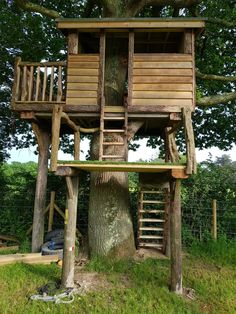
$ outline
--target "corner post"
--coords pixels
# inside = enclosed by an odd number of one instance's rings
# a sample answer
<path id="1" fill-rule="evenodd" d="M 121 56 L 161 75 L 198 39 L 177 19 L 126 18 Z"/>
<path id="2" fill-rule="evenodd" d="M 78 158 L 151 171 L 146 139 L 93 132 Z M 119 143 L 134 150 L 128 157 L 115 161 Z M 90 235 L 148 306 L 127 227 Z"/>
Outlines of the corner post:
<path id="1" fill-rule="evenodd" d="M 170 242 L 171 248 L 170 246 L 171 252 L 171 279 L 170 290 L 180 295 L 182 294 L 182 252 L 181 229 L 181 194 L 180 196 L 181 188 L 181 179 L 177 179 L 170 183 L 171 200 L 170 213 L 170 236 L 171 244 Z"/>
<path id="2" fill-rule="evenodd" d="M 37 139 L 38 145 L 39 156 L 38 157 L 38 169 L 36 185 L 34 207 L 33 225 L 32 240 L 32 252 L 39 252 L 43 243 L 44 233 L 44 212 L 46 204 L 47 179 L 48 169 L 48 161 L 49 153 L 50 137 L 48 132 L 35 123 L 32 123 L 32 128 L 34 132 Z"/>
<path id="3" fill-rule="evenodd" d="M 67 207 L 65 215 L 65 226 L 64 239 L 63 260 L 63 264 L 61 282 L 62 286 L 66 288 L 70 288 L 74 287 L 74 269 L 75 247 L 76 228 L 77 214 L 78 193 L 79 181 L 79 177 L 78 176 L 74 177 L 65 177 L 69 178 L 72 188 L 72 195 L 67 192 Z"/>

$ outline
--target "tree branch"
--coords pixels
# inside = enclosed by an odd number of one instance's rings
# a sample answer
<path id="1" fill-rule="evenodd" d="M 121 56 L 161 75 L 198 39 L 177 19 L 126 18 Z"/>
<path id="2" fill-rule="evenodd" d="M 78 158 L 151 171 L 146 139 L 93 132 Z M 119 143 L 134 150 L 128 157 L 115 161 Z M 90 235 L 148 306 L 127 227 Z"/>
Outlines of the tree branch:
<path id="1" fill-rule="evenodd" d="M 236 81 L 236 76 L 223 76 L 211 74 L 207 74 L 201 73 L 197 68 L 196 70 L 196 77 L 200 78 L 204 80 L 212 80 L 228 82 L 232 82 Z"/>
<path id="2" fill-rule="evenodd" d="M 62 17 L 58 12 L 54 10 L 48 9 L 45 7 L 31 2 L 27 0 L 15 0 L 15 2 L 17 5 L 19 7 L 24 10 L 32 12 L 36 12 L 48 17 L 54 19 Z"/>
<path id="3" fill-rule="evenodd" d="M 174 8 L 189 8 L 198 4 L 204 0 L 138 0 L 140 1 L 135 0 L 131 0 L 128 4 L 127 9 L 130 15 L 134 16 L 142 10 L 142 8 L 148 5 L 165 6 L 170 5 Z"/>
<path id="4" fill-rule="evenodd" d="M 236 92 L 232 92 L 230 93 L 225 93 L 221 95 L 217 95 L 200 98 L 201 99 L 197 100 L 197 105 L 200 106 L 213 106 L 215 105 L 227 103 L 231 101 L 236 100 Z"/>

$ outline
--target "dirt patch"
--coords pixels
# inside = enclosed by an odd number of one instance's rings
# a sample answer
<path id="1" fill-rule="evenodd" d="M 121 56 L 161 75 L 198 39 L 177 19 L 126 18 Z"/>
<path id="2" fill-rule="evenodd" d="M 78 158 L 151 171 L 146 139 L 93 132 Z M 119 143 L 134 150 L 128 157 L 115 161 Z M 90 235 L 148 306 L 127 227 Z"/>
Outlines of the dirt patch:
<path id="1" fill-rule="evenodd" d="M 137 250 L 134 256 L 134 260 L 140 261 L 138 260 L 144 260 L 148 258 L 161 259 L 169 259 L 163 253 L 156 249 L 148 248 L 141 248 Z"/>
<path id="2" fill-rule="evenodd" d="M 123 275 L 119 275 L 111 281 L 112 280 L 109 280 L 105 274 L 94 272 L 85 272 L 81 271 L 83 272 L 76 272 L 75 275 L 74 280 L 77 287 L 80 291 L 80 294 L 85 294 L 89 292 L 102 291 L 114 288 L 115 286 L 117 289 L 117 286 L 122 289 L 130 286 L 130 281 L 128 277 Z"/>

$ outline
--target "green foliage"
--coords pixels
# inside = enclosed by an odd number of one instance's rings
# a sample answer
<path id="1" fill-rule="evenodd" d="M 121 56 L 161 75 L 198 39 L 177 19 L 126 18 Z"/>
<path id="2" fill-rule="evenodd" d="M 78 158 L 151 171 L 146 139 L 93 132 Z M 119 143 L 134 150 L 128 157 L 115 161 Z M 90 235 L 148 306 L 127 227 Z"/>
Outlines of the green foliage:
<path id="1" fill-rule="evenodd" d="M 214 162 L 210 159 L 198 165 L 198 169 L 197 174 L 182 182 L 182 200 L 183 222 L 184 223 L 183 232 L 185 244 L 191 244 L 192 236 L 198 236 L 202 239 L 207 236 L 210 232 L 212 216 L 212 200 L 217 199 L 218 227 L 218 233 L 232 235 L 236 233 L 236 215 L 235 211 L 236 207 L 236 166 L 235 162 L 232 162 L 227 155 L 223 155 Z"/>
<path id="2" fill-rule="evenodd" d="M 228 239 L 224 236 L 220 236 L 217 240 L 217 241 L 214 240 L 209 237 L 204 241 L 200 241 L 195 238 L 193 240 L 191 245 L 188 249 L 189 252 L 193 255 L 199 257 L 203 260 L 209 261 L 215 263 L 220 266 L 236 266 L 236 239 Z"/>

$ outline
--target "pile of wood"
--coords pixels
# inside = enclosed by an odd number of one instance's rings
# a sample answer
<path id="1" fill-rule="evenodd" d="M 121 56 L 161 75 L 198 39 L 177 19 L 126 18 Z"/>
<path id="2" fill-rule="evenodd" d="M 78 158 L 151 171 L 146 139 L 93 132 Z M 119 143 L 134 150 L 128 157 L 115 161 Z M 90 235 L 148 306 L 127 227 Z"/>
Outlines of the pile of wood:
<path id="1" fill-rule="evenodd" d="M 19 250 L 19 246 L 20 242 L 14 237 L 5 235 L 0 235 L 0 251 L 8 251 L 13 250 L 15 251 Z M 8 243 L 15 243 L 9 246 Z"/>
<path id="2" fill-rule="evenodd" d="M 11 263 L 21 262 L 29 264 L 49 264 L 52 262 L 57 262 L 59 258 L 58 259 L 58 255 L 41 255 L 41 253 L 32 253 L 22 254 L 16 253 L 18 254 L 0 255 L 0 266 L 2 265 L 13 264 Z"/>

